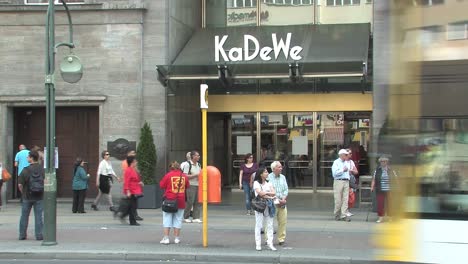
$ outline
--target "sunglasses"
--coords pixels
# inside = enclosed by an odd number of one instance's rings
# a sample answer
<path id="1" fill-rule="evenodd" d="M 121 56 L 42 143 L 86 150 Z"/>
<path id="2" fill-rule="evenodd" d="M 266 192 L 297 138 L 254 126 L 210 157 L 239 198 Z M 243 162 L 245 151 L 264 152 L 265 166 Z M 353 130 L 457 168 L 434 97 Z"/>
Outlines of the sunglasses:
<path id="1" fill-rule="evenodd" d="M 109 153 L 107 153 L 103 155 L 107 156 L 111 156 L 110 155 Z"/>

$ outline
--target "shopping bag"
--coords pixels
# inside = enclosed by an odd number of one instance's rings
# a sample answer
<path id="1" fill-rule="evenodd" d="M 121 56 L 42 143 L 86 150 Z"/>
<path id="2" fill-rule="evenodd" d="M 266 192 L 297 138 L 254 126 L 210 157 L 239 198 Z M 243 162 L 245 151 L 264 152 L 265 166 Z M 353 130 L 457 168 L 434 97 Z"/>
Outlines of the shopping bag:
<path id="1" fill-rule="evenodd" d="M 348 206 L 348 208 L 353 208 L 355 204 L 355 193 L 351 187 L 349 190 Z"/>

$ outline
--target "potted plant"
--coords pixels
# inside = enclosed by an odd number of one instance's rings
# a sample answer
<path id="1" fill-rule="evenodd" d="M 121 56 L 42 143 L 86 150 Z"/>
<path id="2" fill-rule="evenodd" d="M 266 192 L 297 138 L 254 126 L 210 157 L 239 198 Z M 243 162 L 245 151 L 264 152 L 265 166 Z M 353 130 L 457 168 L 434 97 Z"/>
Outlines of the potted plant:
<path id="1" fill-rule="evenodd" d="M 139 208 L 159 208 L 161 203 L 161 192 L 156 180 L 155 171 L 157 159 L 156 150 L 153 137 L 151 128 L 146 121 L 144 125 L 141 129 L 140 134 L 140 140 L 138 144 L 137 151 L 138 169 L 142 178 L 144 184 L 143 191 L 144 195 L 138 202 Z"/>

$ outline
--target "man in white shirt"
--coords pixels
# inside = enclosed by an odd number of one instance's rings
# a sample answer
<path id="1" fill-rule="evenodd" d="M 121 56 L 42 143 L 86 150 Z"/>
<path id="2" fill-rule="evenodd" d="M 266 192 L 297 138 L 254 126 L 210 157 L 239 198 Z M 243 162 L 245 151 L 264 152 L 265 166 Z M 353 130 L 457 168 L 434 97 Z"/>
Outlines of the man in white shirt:
<path id="1" fill-rule="evenodd" d="M 350 223 L 351 219 L 346 215 L 348 208 L 349 184 L 351 167 L 350 163 L 346 158 L 348 153 L 345 149 L 341 149 L 338 153 L 339 154 L 339 158 L 335 160 L 332 166 L 332 173 L 334 180 L 333 188 L 334 192 L 334 198 L 335 202 L 334 213 L 336 221 L 344 220 Z"/>
<path id="2" fill-rule="evenodd" d="M 184 221 L 187 223 L 201 223 L 200 216 L 200 204 L 198 201 L 198 197 L 199 175 L 201 171 L 201 166 L 199 162 L 200 156 L 199 152 L 193 150 L 190 154 L 191 160 L 187 162 L 183 162 L 181 166 L 181 170 L 186 174 L 189 180 L 190 186 L 187 190 L 187 198 L 186 207 L 184 213 Z M 193 206 L 193 210 L 192 215 L 193 220 L 190 219 L 190 213 Z"/>

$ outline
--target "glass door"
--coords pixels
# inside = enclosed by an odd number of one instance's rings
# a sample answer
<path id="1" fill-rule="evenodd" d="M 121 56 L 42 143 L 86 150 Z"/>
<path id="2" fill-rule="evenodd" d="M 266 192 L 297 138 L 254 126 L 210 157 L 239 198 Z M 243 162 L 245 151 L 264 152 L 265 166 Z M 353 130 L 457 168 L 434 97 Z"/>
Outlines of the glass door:
<path id="1" fill-rule="evenodd" d="M 231 175 L 227 178 L 231 179 L 230 184 L 234 186 L 238 186 L 239 172 L 240 165 L 244 162 L 245 155 L 251 153 L 256 157 L 257 149 L 257 114 L 251 113 L 231 113 L 230 128 L 230 153 L 231 153 L 229 162 L 231 169 L 229 172 Z"/>
<path id="2" fill-rule="evenodd" d="M 313 162 L 314 142 L 314 113 L 260 113 L 260 128 L 261 134 L 260 143 L 260 163 L 270 168 L 271 163 L 276 160 L 280 161 L 283 166 L 283 173 L 286 177 L 290 188 L 312 187 L 314 170 Z"/>
<path id="3" fill-rule="evenodd" d="M 333 179 L 331 170 L 334 160 L 338 158 L 338 150 L 344 146 L 344 116 L 343 112 L 330 112 L 328 113 L 318 113 L 318 117 L 319 121 L 317 126 L 319 131 L 318 140 L 318 170 L 317 187 L 333 187 Z"/>

